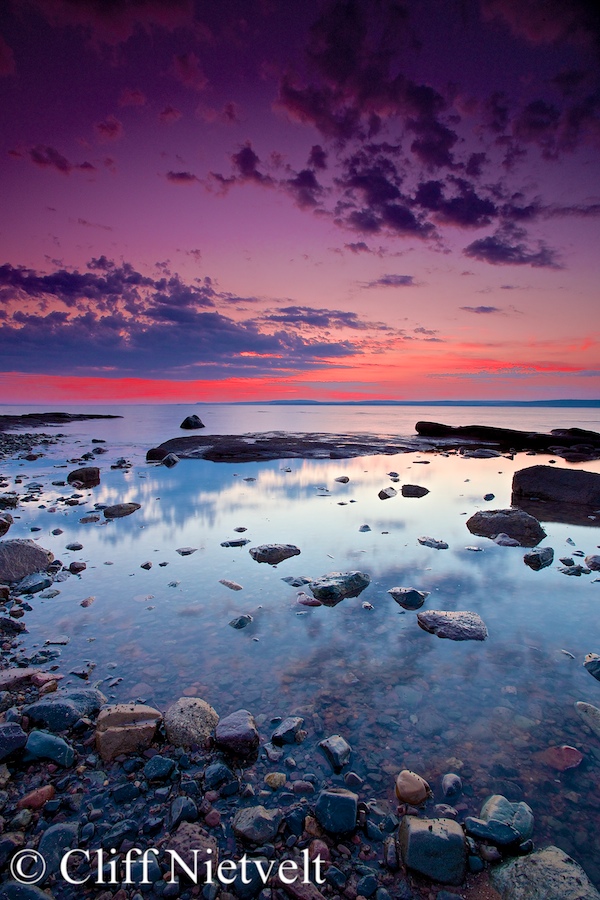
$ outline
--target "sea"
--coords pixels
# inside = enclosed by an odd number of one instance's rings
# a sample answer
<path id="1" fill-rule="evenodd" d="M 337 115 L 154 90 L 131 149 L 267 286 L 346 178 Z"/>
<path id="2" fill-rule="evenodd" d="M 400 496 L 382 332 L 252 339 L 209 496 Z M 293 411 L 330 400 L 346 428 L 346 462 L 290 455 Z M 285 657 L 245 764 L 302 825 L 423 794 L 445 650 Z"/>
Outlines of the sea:
<path id="1" fill-rule="evenodd" d="M 87 569 L 30 598 L 22 654 L 43 656 L 65 676 L 62 684 L 79 684 L 82 671 L 112 702 L 145 701 L 163 710 L 181 696 L 201 697 L 222 716 L 241 708 L 251 710 L 266 742 L 278 716 L 301 715 L 308 736 L 289 753 L 296 779 L 313 774 L 318 782 L 339 783 L 318 744 L 325 736 L 341 734 L 353 749 L 349 767 L 363 779 L 360 798 L 394 810 L 394 776 L 403 768 L 415 770 L 431 784 L 437 802 L 452 802 L 458 819 L 477 815 L 491 793 L 528 803 L 535 816 L 535 845 L 556 844 L 574 857 L 600 888 L 600 739 L 586 727 L 574 708 L 577 700 L 600 706 L 600 685 L 582 665 L 587 653 L 600 653 L 600 573 L 566 576 L 561 559 L 577 563 L 600 550 L 600 512 L 582 525 L 542 521 L 547 536 L 540 544 L 554 549 L 554 564 L 537 572 L 524 565 L 522 547 L 505 547 L 470 533 L 465 523 L 476 510 L 509 507 L 513 472 L 537 463 L 600 472 L 599 461 L 573 464 L 545 455 L 470 459 L 454 453 L 408 453 L 337 460 L 283 460 L 255 463 L 219 463 L 185 459 L 171 469 L 144 461 L 147 449 L 181 434 L 183 417 L 196 412 L 205 424 L 204 435 L 278 431 L 413 436 L 418 419 L 457 425 L 486 424 L 540 432 L 571 426 L 600 431 L 598 408 L 377 406 L 235 404 L 62 406 L 63 411 L 105 413 L 123 418 L 83 421 L 37 430 L 64 436 L 56 443 L 39 448 L 41 457 L 0 461 L 6 488 L 31 498 L 19 504 L 8 538 L 32 538 L 63 562 L 84 561 Z M 469 610 L 480 614 L 490 634 L 485 642 L 452 642 L 425 632 L 417 625 L 416 612 L 401 608 L 388 592 L 398 586 L 429 592 L 422 609 Z M 367 573 L 371 583 L 361 594 L 333 606 L 306 607 L 297 599 L 307 582 L 333 571 Z M 90 490 L 74 491 L 65 480 L 83 454 L 100 447 L 101 484 Z M 267 543 L 294 543 L 301 552 L 276 566 L 255 562 L 248 549 Z M 107 521 L 95 506 L 135 501 L 141 509 L 126 518 Z M 409 483 L 429 489 L 425 497 L 379 499 L 380 490 Z M 574 746 L 584 757 L 578 766 L 561 772 L 553 747 Z M 464 788 L 459 798 L 445 801 L 440 780 L 448 772 L 458 773 Z M 448 549 L 433 549 L 418 542 L 424 535 L 446 542 Z M 2 407 L 0 414 L 43 411 L 49 407 Z M 282 769 L 262 756 L 258 764 L 268 772 Z M 232 627 L 240 617 L 249 617 L 245 628 Z M 233 540 L 248 540 L 243 546 L 223 546 Z M 111 469 L 120 458 L 131 466 Z"/>

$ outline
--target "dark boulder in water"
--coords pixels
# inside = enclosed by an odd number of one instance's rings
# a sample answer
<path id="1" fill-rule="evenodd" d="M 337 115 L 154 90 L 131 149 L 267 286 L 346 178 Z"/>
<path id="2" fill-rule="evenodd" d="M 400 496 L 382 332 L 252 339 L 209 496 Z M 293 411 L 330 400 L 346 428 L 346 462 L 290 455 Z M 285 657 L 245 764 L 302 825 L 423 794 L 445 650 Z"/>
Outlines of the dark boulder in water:
<path id="1" fill-rule="evenodd" d="M 204 424 L 196 414 L 192 414 L 194 415 L 187 416 L 183 421 L 180 426 L 180 428 L 188 430 L 199 429 L 205 427 Z"/>

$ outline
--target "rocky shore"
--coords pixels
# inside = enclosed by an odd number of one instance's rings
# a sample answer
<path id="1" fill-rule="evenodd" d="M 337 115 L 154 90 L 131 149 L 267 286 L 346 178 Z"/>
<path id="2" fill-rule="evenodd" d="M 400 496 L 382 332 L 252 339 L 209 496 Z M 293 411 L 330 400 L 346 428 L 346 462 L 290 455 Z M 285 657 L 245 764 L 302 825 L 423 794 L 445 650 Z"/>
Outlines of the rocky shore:
<path id="1" fill-rule="evenodd" d="M 50 596 L 55 583 L 85 570 L 85 562 L 65 564 L 33 541 L 5 539 L 0 546 L 0 642 L 0 900 L 74 900 L 78 898 L 133 900 L 156 897 L 213 900 L 334 900 L 457 900 L 600 900 L 600 895 L 579 865 L 556 846 L 535 849 L 536 825 L 529 803 L 491 784 L 486 802 L 477 801 L 459 760 L 449 760 L 446 772 L 430 774 L 425 756 L 417 772 L 403 767 L 401 756 L 394 767 L 362 769 L 344 729 L 331 730 L 322 717 L 291 704 L 284 714 L 254 715 L 251 709 L 215 709 L 201 696 L 181 696 L 162 709 L 138 697 L 134 703 L 110 703 L 106 684 L 92 682 L 92 667 L 61 671 L 58 634 L 34 651 L 25 651 L 26 618 L 37 596 Z M 385 441 L 338 441 L 338 436 L 255 435 L 238 438 L 181 438 L 162 444 L 156 462 L 200 451 L 207 459 L 263 459 L 332 453 L 347 455 L 402 452 Z M 504 546 L 525 547 L 524 563 L 536 571 L 552 564 L 553 550 L 535 547 L 546 535 L 539 522 L 520 509 L 485 510 L 466 521 L 467 530 Z M 371 578 L 364 572 L 335 572 L 297 582 L 299 605 L 332 607 L 365 591 Z M 414 626 L 448 641 L 485 641 L 487 626 L 475 612 L 430 610 L 417 613 Z M 561 502 L 571 504 L 569 488 L 581 497 L 581 483 L 571 487 L 548 466 L 540 466 L 534 482 L 515 476 L 513 492 L 551 502 L 543 491 L 562 491 Z M 101 474 L 91 450 L 66 477 L 74 493 L 64 502 L 78 504 L 82 490 L 99 485 Z M 301 554 L 293 544 L 263 544 L 246 550 L 257 564 L 274 565 Z M 0 534 L 7 534 L 19 504 L 42 497 L 31 483 L 24 494 L 1 494 Z M 546 762 L 556 774 L 578 767 L 584 757 L 575 747 L 549 747 Z M 417 611 L 429 598 L 429 592 L 398 586 L 388 592 L 402 610 Z M 136 514 L 139 503 L 95 504 L 94 516 L 108 520 Z M 600 708 L 581 702 L 576 711 L 588 732 L 600 736 Z M 420 537 L 419 543 L 435 552 L 449 546 L 438 538 Z M 578 574 L 599 570 L 600 557 L 589 555 Z M 598 475 L 589 473 L 590 503 L 595 504 Z M 427 493 L 407 484 L 402 496 L 420 499 Z M 600 677 L 595 653 L 584 664 L 594 678 Z M 372 782 L 384 787 L 376 800 L 369 791 Z M 381 501 L 393 499 L 397 492 L 391 487 Z M 235 581 L 223 581 L 232 590 L 242 589 Z M 118 460 L 116 468 L 128 469 L 127 460 Z M 214 878 L 219 862 L 229 864 Z M 195 548 L 179 548 L 182 557 Z"/>
<path id="2" fill-rule="evenodd" d="M 82 421 L 94 419 L 101 419 L 122 418 L 118 416 L 89 414 L 75 414 L 60 412 L 32 413 L 20 415 L 0 415 L 0 459 L 9 458 L 21 453 L 32 454 L 34 447 L 46 447 L 56 443 L 65 436 L 60 433 L 51 434 L 35 432 L 22 432 L 21 429 L 63 425 L 76 421 Z"/>

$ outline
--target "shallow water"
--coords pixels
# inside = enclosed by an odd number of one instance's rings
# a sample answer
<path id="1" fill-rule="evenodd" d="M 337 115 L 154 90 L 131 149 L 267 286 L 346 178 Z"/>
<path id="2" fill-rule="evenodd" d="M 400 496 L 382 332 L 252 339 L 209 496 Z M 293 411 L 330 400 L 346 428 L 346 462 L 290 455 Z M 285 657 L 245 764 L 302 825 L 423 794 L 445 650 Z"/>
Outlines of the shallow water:
<path id="1" fill-rule="evenodd" d="M 523 548 L 506 548 L 470 534 L 464 522 L 476 509 L 509 507 L 512 472 L 548 457 L 474 460 L 453 456 L 414 454 L 330 461 L 297 460 L 241 464 L 183 461 L 172 470 L 142 462 L 149 445 L 175 435 L 188 407 L 160 407 L 146 422 L 139 410 L 115 422 L 81 422 L 68 426 L 69 438 L 35 462 L 3 461 L 0 470 L 21 494 L 28 481 L 45 485 L 40 500 L 22 504 L 8 537 L 34 537 L 67 565 L 74 559 L 86 561 L 87 570 L 56 585 L 61 594 L 45 601 L 36 595 L 26 616 L 28 654 L 58 633 L 70 637 L 57 662 L 62 673 L 90 661 L 95 666 L 90 677 L 113 700 L 146 699 L 162 708 L 182 694 L 204 697 L 222 715 L 246 706 L 259 718 L 265 738 L 272 715 L 304 715 L 309 738 L 297 751 L 298 771 L 330 772 L 315 745 L 322 736 L 340 732 L 353 747 L 352 768 L 367 779 L 360 796 L 393 799 L 393 776 L 403 767 L 415 769 L 437 787 L 444 772 L 461 770 L 467 814 L 478 815 L 481 803 L 493 791 L 527 801 L 535 811 L 537 844 L 556 843 L 576 858 L 600 886 L 600 836 L 594 826 L 600 801 L 600 739 L 586 732 L 573 707 L 578 699 L 600 706 L 600 684 L 581 666 L 586 652 L 600 652 L 597 626 L 600 586 L 595 573 L 576 578 L 558 572 L 558 558 L 578 550 L 592 554 L 600 543 L 600 530 L 593 519 L 588 527 L 547 523 L 544 544 L 555 548 L 555 565 L 535 573 L 523 564 Z M 395 585 L 431 591 L 423 609 L 470 609 L 480 614 L 490 631 L 487 642 L 452 643 L 423 632 L 416 624 L 416 613 L 402 610 L 386 592 Z M 372 584 L 359 596 L 333 607 L 303 608 L 283 577 L 352 570 L 369 573 Z M 72 508 L 55 502 L 74 491 L 50 483 L 66 478 L 65 460 L 92 449 L 91 437 L 106 437 L 109 453 L 99 457 L 103 482 Z M 543 410 L 534 410 L 548 425 L 532 425 L 532 410 L 503 419 L 502 424 L 519 428 L 519 416 L 527 415 L 528 427 L 595 426 L 595 410 Z M 282 411 L 267 409 L 264 426 L 257 409 L 227 407 L 213 431 L 270 430 Z M 537 754 L 560 743 L 576 746 L 585 756 L 579 768 L 560 774 L 544 764 Z M 302 553 L 274 567 L 254 562 L 247 548 L 269 542 L 296 543 Z M 94 505 L 135 500 L 143 508 L 127 518 L 88 524 L 78 522 Z M 287 430 L 349 430 L 347 408 L 326 407 L 334 411 L 326 424 L 321 407 L 310 425 L 291 425 L 290 410 L 283 417 Z M 392 483 L 387 474 L 395 469 L 402 483 L 422 484 L 431 491 L 426 497 L 379 500 L 378 491 Z M 436 416 L 410 409 L 410 421 L 425 417 L 462 424 L 485 421 L 480 409 L 468 409 L 466 419 L 451 408 Z M 389 409 L 375 410 L 364 430 L 392 432 Z M 417 543 L 421 534 L 448 541 L 449 550 L 433 550 Z M 246 612 L 255 618 L 244 630 L 235 630 L 227 623 Z M 129 470 L 111 470 L 108 465 L 123 454 L 136 464 Z M 252 541 L 244 548 L 222 548 L 220 542 L 242 536 Z M 244 589 L 233 593 L 218 580 L 236 580 Z M 197 550 L 182 558 L 176 550 L 189 545 Z M 84 545 L 80 552 L 64 549 L 73 540 Z M 576 466 L 600 472 L 600 462 Z M 345 486 L 333 480 L 342 474 L 351 479 Z M 79 604 L 91 595 L 96 599 L 86 609 Z"/>

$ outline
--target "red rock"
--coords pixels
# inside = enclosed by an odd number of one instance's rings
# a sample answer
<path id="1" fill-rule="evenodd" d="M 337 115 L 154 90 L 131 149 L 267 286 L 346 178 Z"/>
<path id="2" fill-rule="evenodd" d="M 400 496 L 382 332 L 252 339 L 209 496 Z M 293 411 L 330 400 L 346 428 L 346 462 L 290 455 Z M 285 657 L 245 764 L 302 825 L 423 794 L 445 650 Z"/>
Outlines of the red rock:
<path id="1" fill-rule="evenodd" d="M 41 687 L 46 684 L 50 682 L 55 682 L 61 680 L 64 676 L 60 674 L 56 673 L 44 672 L 36 672 L 31 678 L 32 683 L 37 687 Z"/>
<path id="2" fill-rule="evenodd" d="M 55 792 L 55 788 L 51 785 L 46 785 L 35 790 L 22 797 L 17 803 L 17 808 L 22 809 L 27 808 L 37 810 L 42 808 L 47 801 L 53 799 Z"/>
<path id="3" fill-rule="evenodd" d="M 330 863 L 331 861 L 330 849 L 325 842 L 319 839 L 314 839 L 309 846 L 309 858 L 311 861 L 318 857 L 325 863 Z"/>
<path id="4" fill-rule="evenodd" d="M 560 772 L 563 772 L 569 769 L 577 767 L 583 759 L 583 754 L 575 748 L 567 745 L 550 747 L 540 753 L 538 757 L 541 761 L 550 767 Z"/>
<path id="5" fill-rule="evenodd" d="M 210 827 L 216 827 L 220 825 L 221 821 L 221 815 L 217 809 L 211 809 L 205 817 L 205 823 Z"/>

